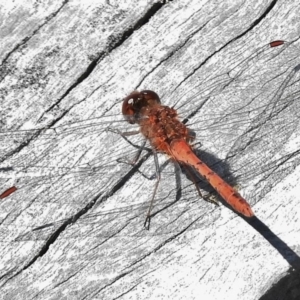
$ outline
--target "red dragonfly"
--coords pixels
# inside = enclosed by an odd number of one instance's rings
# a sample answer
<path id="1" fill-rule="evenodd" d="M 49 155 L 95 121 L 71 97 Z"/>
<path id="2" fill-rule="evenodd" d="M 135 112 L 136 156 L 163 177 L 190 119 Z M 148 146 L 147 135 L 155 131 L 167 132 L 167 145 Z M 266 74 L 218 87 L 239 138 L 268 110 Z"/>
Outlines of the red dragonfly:
<path id="1" fill-rule="evenodd" d="M 68 199 L 81 199 L 76 204 L 71 216 L 58 221 L 51 219 L 51 212 L 54 208 L 48 209 L 48 205 L 54 206 L 55 201 L 50 203 L 41 203 L 43 222 L 27 225 L 31 230 L 21 237 L 25 239 L 40 238 L 42 232 L 49 232 L 73 223 L 85 222 L 91 225 L 96 224 L 107 226 L 107 220 L 117 219 L 117 224 L 121 224 L 120 218 L 131 219 L 141 218 L 148 207 L 147 221 L 154 215 L 161 219 L 156 222 L 161 227 L 154 232 L 167 232 L 166 223 L 172 223 L 172 229 L 175 225 L 172 218 L 179 218 L 180 226 L 190 218 L 189 212 L 183 219 L 179 212 L 187 212 L 187 205 L 193 210 L 199 205 L 199 200 L 187 203 L 183 210 L 178 207 L 174 213 L 174 203 L 178 205 L 179 201 L 165 201 L 171 197 L 169 192 L 164 194 L 156 186 L 157 192 L 153 198 L 149 208 L 149 202 L 129 204 L 120 203 L 120 209 L 113 209 L 103 202 L 116 192 L 123 183 L 117 182 L 113 185 L 111 175 L 119 172 L 124 182 L 139 171 L 144 174 L 143 165 L 147 168 L 149 147 L 142 147 L 146 152 L 133 167 L 115 162 L 119 158 L 129 156 L 133 151 L 133 147 L 129 145 L 112 153 L 109 144 L 119 141 L 120 134 L 113 134 L 107 130 L 97 131 L 97 127 L 107 122 L 107 127 L 114 123 L 109 117 L 101 118 L 54 128 L 33 131 L 3 132 L 2 137 L 16 141 L 22 141 L 28 136 L 39 133 L 38 146 L 33 146 L 30 153 L 20 154 L 15 161 L 6 160 L 6 164 L 1 168 L 3 177 L 10 177 L 15 172 L 17 184 L 3 191 L 0 197 L 6 203 L 20 193 L 22 199 L 26 198 L 26 191 L 41 189 L 41 193 L 50 195 L 57 194 L 56 199 L 66 196 L 62 193 L 67 190 Z M 276 157 L 274 144 L 282 145 L 294 127 L 294 123 L 286 123 L 287 118 L 297 119 L 298 103 L 294 100 L 300 95 L 296 85 L 299 80 L 299 66 L 294 59 L 289 61 L 289 66 L 283 66 L 281 81 L 274 83 L 276 75 L 271 72 L 276 70 L 280 61 L 286 62 L 285 53 L 295 52 L 295 48 L 282 41 L 275 41 L 268 45 L 261 47 L 245 58 L 236 62 L 232 67 L 221 74 L 208 79 L 198 91 L 191 96 L 177 108 L 181 116 L 188 115 L 189 127 L 196 130 L 197 137 L 204 145 L 217 133 L 226 135 L 226 142 L 231 146 L 226 158 L 232 167 L 239 168 L 241 181 L 255 178 L 253 185 L 263 182 L 263 178 L 269 178 L 274 170 L 280 166 L 282 159 Z M 185 125 L 177 120 L 177 112 L 172 108 L 160 105 L 158 96 L 153 91 L 135 92 L 124 99 L 123 106 L 123 113 L 129 123 L 138 123 L 143 134 L 157 151 L 165 153 L 172 159 L 183 164 L 192 166 L 215 187 L 224 200 L 238 212 L 248 217 L 253 216 L 253 212 L 247 201 L 253 205 L 262 195 L 253 193 L 251 198 L 246 192 L 246 200 L 232 187 L 224 181 L 200 161 L 199 156 L 192 153 L 190 132 Z M 248 99 L 240 99 L 239 104 L 224 100 L 224 109 L 220 106 L 215 106 L 214 113 L 201 116 L 202 120 L 192 123 L 194 114 L 198 113 L 199 109 L 207 103 L 214 105 L 214 98 L 224 96 L 228 86 L 237 93 L 243 89 L 254 87 L 255 78 L 253 74 L 260 72 L 257 68 L 263 61 L 269 68 L 270 81 L 265 81 L 263 86 L 258 87 Z M 97 150 L 79 149 L 89 140 L 91 135 L 96 135 L 102 138 Z M 70 143 L 70 136 L 78 142 L 71 154 L 59 151 L 63 144 Z M 268 140 L 267 125 L 277 132 L 277 141 Z M 255 148 L 264 145 L 265 151 L 260 158 L 256 156 Z M 50 155 L 59 157 L 61 164 L 51 166 Z M 186 103 L 193 101 L 195 108 L 194 112 L 184 110 Z M 156 178 L 160 177 L 169 184 L 168 175 L 159 170 Z M 78 196 L 78 189 L 73 191 L 72 181 L 83 190 L 82 196 Z M 119 131 L 126 132 L 127 128 L 123 128 L 121 117 L 117 126 Z M 271 84 L 273 88 L 264 94 L 262 89 Z M 130 137 L 130 142 L 136 146 L 138 141 L 136 137 Z M 22 164 L 25 159 L 36 163 L 31 165 Z M 93 186 L 84 185 L 92 179 L 96 181 Z M 38 164 L 46 157 L 47 165 Z M 62 187 L 60 178 L 67 179 Z M 86 154 L 93 151 L 91 160 Z M 112 186 L 109 195 L 104 191 Z M 166 135 L 173 136 L 166 142 Z M 203 217 L 208 213 L 197 212 Z M 161 134 L 161 129 L 168 130 Z M 242 154 L 247 150 L 247 157 Z M 93 206 L 93 213 L 88 212 Z M 111 166 L 112 173 L 107 172 Z M 220 143 L 221 148 L 227 145 Z M 86 204 L 87 198 L 92 200 Z M 96 180 L 102 180 L 98 185 Z M 96 234 L 106 234 L 102 231 Z M 245 167 L 247 171 L 240 170 Z M 112 118 L 118 119 L 119 115 Z M 169 121 L 174 124 L 169 126 Z"/>
<path id="2" fill-rule="evenodd" d="M 193 167 L 214 187 L 227 203 L 231 205 L 236 211 L 247 217 L 252 217 L 254 214 L 250 206 L 242 196 L 228 184 L 223 180 L 204 163 L 199 159 L 193 151 L 189 143 L 193 139 L 190 134 L 190 130 L 179 120 L 176 110 L 167 106 L 162 106 L 159 97 L 155 92 L 149 90 L 145 90 L 140 92 L 136 91 L 132 93 L 123 100 L 122 112 L 127 121 L 131 124 L 137 123 L 140 127 L 140 131 L 150 143 L 154 150 L 168 154 L 174 160 Z M 155 194 L 154 194 L 147 215 L 146 221 L 150 222 L 151 209 Z M 159 181 L 156 182 L 158 186 Z"/>

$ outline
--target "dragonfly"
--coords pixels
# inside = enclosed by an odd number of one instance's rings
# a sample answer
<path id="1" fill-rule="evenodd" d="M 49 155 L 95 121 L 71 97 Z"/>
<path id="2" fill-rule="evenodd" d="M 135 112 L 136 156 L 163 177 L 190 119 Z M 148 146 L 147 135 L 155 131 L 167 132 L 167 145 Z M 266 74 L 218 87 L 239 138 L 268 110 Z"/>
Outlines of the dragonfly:
<path id="1" fill-rule="evenodd" d="M 56 193 L 55 188 L 59 189 L 58 194 L 68 190 L 69 199 L 80 198 L 75 204 L 70 216 L 59 220 L 49 220 L 49 212 L 55 208 L 55 203 L 41 203 L 41 207 L 52 206 L 41 213 L 44 220 L 41 224 L 27 224 L 23 233 L 19 234 L 17 240 L 45 239 L 54 232 L 63 231 L 69 224 L 80 228 L 83 223 L 87 234 L 95 236 L 110 236 L 113 227 L 116 233 L 122 231 L 129 235 L 144 235 L 142 228 L 133 230 L 131 224 L 139 223 L 146 213 L 145 227 L 150 224 L 150 218 L 157 218 L 157 228 L 153 229 L 153 234 L 166 234 L 177 229 L 178 225 L 186 224 L 192 228 L 201 226 L 219 216 L 219 209 L 212 205 L 210 214 L 200 208 L 206 205 L 199 200 L 199 196 L 195 197 L 194 185 L 198 186 L 198 177 L 194 173 L 185 175 L 193 179 L 191 183 L 183 188 L 191 201 L 182 204 L 177 198 L 179 187 L 158 190 L 158 181 L 163 180 L 168 183 L 172 172 L 161 170 L 156 157 L 157 166 L 155 174 L 150 173 L 149 179 L 157 179 L 151 201 L 140 201 L 129 198 L 133 203 L 121 203 L 119 208 L 112 207 L 106 200 L 114 194 L 123 183 L 117 182 L 107 195 L 104 191 L 112 185 L 110 174 L 120 173 L 120 177 L 128 179 L 133 176 L 144 176 L 151 164 L 149 158 L 155 151 L 165 153 L 176 163 L 194 166 L 216 188 L 223 198 L 237 211 L 247 217 L 253 216 L 252 207 L 261 195 L 254 192 L 254 198 L 242 197 L 237 189 L 225 183 L 231 175 L 225 174 L 224 181 L 201 162 L 197 155 L 185 155 L 194 151 L 189 144 L 193 139 L 190 132 L 184 124 L 188 122 L 202 143 L 208 141 L 202 132 L 223 131 L 231 148 L 225 159 L 238 168 L 246 166 L 248 171 L 240 172 L 241 181 L 257 176 L 257 181 L 253 185 L 260 183 L 279 167 L 283 159 L 289 160 L 298 159 L 295 151 L 280 157 L 272 156 L 275 150 L 274 143 L 268 141 L 266 133 L 261 130 L 268 127 L 278 131 L 277 143 L 283 143 L 293 131 L 295 124 L 285 120 L 298 120 L 299 74 L 299 66 L 296 59 L 290 61 L 290 66 L 283 66 L 281 80 L 274 86 L 272 75 L 274 61 L 286 61 L 285 54 L 296 51 L 292 43 L 279 40 L 263 46 L 235 63 L 225 72 L 202 83 L 202 88 L 184 101 L 175 109 L 171 107 L 165 118 L 177 121 L 177 112 L 185 117 L 179 130 L 181 137 L 173 140 L 168 149 L 160 142 L 161 137 L 151 137 L 155 130 L 147 131 L 148 126 L 139 129 L 150 142 L 150 147 L 141 146 L 140 138 L 126 134 L 128 127 L 124 124 L 147 123 L 154 118 L 136 112 L 132 105 L 140 99 L 146 99 L 161 107 L 159 98 L 156 93 L 148 90 L 131 94 L 123 100 L 123 116 L 119 115 L 106 116 L 52 128 L 6 132 L 1 132 L 2 139 L 11 139 L 15 142 L 23 143 L 24 139 L 38 136 L 37 145 L 33 145 L 30 152 L 11 160 L 5 160 L 5 165 L 0 168 L 2 178 L 15 177 L 16 184 L 4 189 L 0 197 L 4 201 L 8 201 L 18 194 L 24 195 L 23 190 L 35 189 L 50 195 Z M 229 87 L 237 92 L 245 88 L 245 81 L 250 88 L 255 80 L 255 74 L 262 70 L 255 69 L 264 62 L 271 77 L 249 100 L 234 104 L 224 112 L 216 111 L 193 122 L 194 115 L 199 113 L 202 106 L 218 97 Z M 79 149 L 94 135 L 102 139 L 98 150 Z M 66 144 L 75 139 L 80 142 L 73 148 L 71 160 L 70 154 L 57 151 L 57 144 L 62 149 L 61 142 Z M 120 137 L 125 137 L 127 145 L 125 149 L 114 151 L 108 146 L 120 140 Z M 266 156 L 257 158 L 251 143 L 265 145 Z M 99 188 L 86 184 L 91 180 L 96 181 L 105 177 L 107 181 Z M 61 164 L 52 166 L 48 156 L 60 156 Z M 186 104 L 192 101 L 197 103 L 195 111 L 185 110 Z M 124 163 L 120 158 L 134 155 L 134 164 Z M 199 217 L 190 222 L 190 212 L 197 209 Z M 83 189 L 82 196 L 78 196 L 78 189 L 73 191 L 73 182 Z M 243 135 L 229 142 L 234 132 L 242 131 Z M 95 224 L 101 227 L 101 232 L 94 230 Z M 46 165 L 38 164 L 47 156 Z M 248 150 L 248 158 L 243 155 L 244 149 Z M 29 161 L 35 162 L 29 166 L 22 162 Z M 222 160 L 215 160 L 213 164 L 220 165 Z M 119 130 L 110 130 L 112 125 L 117 126 Z M 106 124 L 106 130 L 96 130 Z M 272 88 L 267 89 L 267 84 L 272 84 Z M 61 178 L 66 179 L 61 187 Z M 266 95 L 260 90 L 266 88 Z M 262 101 L 260 94 L 267 98 Z M 270 154 L 272 159 L 267 159 Z"/>
<path id="2" fill-rule="evenodd" d="M 224 199 L 228 203 L 237 211 L 247 217 L 253 217 L 254 214 L 250 206 L 242 196 L 215 173 L 204 163 L 196 156 L 189 144 L 192 139 L 189 129 L 178 119 L 178 115 L 175 109 L 167 106 L 162 106 L 159 96 L 154 92 L 149 90 L 145 90 L 140 92 L 136 91 L 132 93 L 123 100 L 122 112 L 126 120 L 131 124 L 138 123 L 142 134 L 149 140 L 154 150 L 154 154 L 158 151 L 168 154 L 174 160 L 194 167 L 219 193 Z M 154 192 L 144 226 L 149 227 L 152 205 L 155 196 Z M 159 180 L 159 167 L 157 162 L 156 167 Z M 159 181 L 158 179 L 154 191 L 156 191 Z"/>

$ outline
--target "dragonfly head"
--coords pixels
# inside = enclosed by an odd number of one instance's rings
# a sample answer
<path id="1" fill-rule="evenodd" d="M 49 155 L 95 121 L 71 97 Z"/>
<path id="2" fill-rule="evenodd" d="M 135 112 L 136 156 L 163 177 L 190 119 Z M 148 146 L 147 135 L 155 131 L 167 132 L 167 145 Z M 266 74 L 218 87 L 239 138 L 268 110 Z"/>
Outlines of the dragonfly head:
<path id="1" fill-rule="evenodd" d="M 123 100 L 122 113 L 125 119 L 131 124 L 138 123 L 138 121 L 142 116 L 142 110 L 145 109 L 150 108 L 156 105 L 161 103 L 158 95 L 154 92 L 150 90 L 144 90 L 140 92 L 136 91 L 133 92 L 129 95 Z"/>

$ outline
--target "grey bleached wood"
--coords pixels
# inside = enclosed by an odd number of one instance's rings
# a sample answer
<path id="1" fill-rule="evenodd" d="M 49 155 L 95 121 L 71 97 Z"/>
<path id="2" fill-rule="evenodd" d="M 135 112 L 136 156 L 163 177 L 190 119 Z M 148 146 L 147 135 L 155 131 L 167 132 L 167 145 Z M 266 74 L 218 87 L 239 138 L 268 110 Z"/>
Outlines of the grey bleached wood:
<path id="1" fill-rule="evenodd" d="M 162 210 L 153 217 L 149 233 L 141 227 L 154 184 L 130 166 L 116 162 L 117 158 L 132 157 L 136 150 L 116 134 L 106 131 L 109 126 L 124 131 L 133 129 L 124 123 L 120 114 L 121 99 L 134 89 L 153 89 L 160 95 L 164 104 L 176 107 L 183 118 L 194 112 L 189 121 L 202 145 L 197 150 L 210 152 L 207 162 L 214 161 L 219 172 L 233 182 L 253 207 L 256 214 L 295 254 L 299 253 L 299 200 L 298 196 L 299 166 L 298 144 L 299 136 L 299 73 L 294 69 L 299 62 L 299 30 L 296 24 L 300 9 L 299 5 L 282 1 L 241 1 L 216 3 L 195 1 L 173 1 L 155 5 L 150 1 L 127 1 L 122 4 L 112 1 L 92 1 L 84 5 L 79 1 L 62 1 L 48 7 L 36 2 L 25 2 L 17 8 L 12 6 L 4 10 L 0 29 L 5 28 L 8 43 L 1 45 L 1 59 L 7 58 L 1 66 L 1 187 L 3 191 L 14 183 L 20 189 L 1 202 L 1 293 L 4 299 L 109 299 L 121 298 L 166 299 L 219 299 L 256 299 L 286 274 L 296 257 L 289 261 L 252 227 L 224 206 L 216 207 L 200 199 L 186 175 L 182 177 L 183 196 L 177 201 L 171 165 L 164 169 L 154 212 Z M 279 38 L 296 42 L 289 46 L 269 50 L 262 45 Z M 10 15 L 33 16 L 24 19 L 23 30 L 13 31 Z M 154 170 L 152 157 L 141 163 L 140 171 L 151 176 Z M 32 232 L 32 228 L 62 220 L 52 226 Z M 131 137 L 132 141 L 139 141 L 139 137 Z M 23 131 L 32 128 L 37 131 Z"/>

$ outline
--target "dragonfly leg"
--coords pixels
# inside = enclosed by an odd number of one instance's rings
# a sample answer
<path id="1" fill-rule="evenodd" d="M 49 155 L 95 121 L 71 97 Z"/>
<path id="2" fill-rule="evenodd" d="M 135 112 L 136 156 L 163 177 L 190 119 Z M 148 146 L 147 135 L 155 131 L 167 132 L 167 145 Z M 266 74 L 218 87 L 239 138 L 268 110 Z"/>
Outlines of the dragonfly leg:
<path id="1" fill-rule="evenodd" d="M 108 128 L 107 130 L 118 134 L 128 143 L 134 147 L 138 149 L 138 150 L 135 156 L 131 161 L 129 160 L 125 161 L 121 159 L 118 159 L 117 161 L 122 163 L 126 163 L 130 165 L 135 165 L 139 158 L 143 150 L 145 150 L 149 152 L 153 150 L 145 146 L 146 144 L 146 140 L 144 140 L 142 145 L 140 146 L 134 144 L 126 137 L 128 136 L 135 135 L 140 133 L 140 131 L 122 132 L 117 129 Z"/>
<path id="2" fill-rule="evenodd" d="M 149 180 L 153 180 L 156 179 L 156 172 L 153 174 L 149 176 L 148 176 L 139 170 L 136 171 L 143 176 L 145 178 Z M 166 161 L 161 165 L 159 166 L 160 170 L 160 174 L 164 168 L 169 164 L 170 160 L 170 159 Z M 128 160 L 125 160 L 119 159 L 117 161 L 121 163 L 129 164 L 130 165 L 135 165 Z"/>
<path id="3" fill-rule="evenodd" d="M 191 144 L 191 147 L 194 148 L 196 148 L 194 147 L 199 145 L 199 147 L 202 147 L 202 143 L 201 142 L 198 142 Z"/>
<path id="4" fill-rule="evenodd" d="M 147 214 L 144 224 L 144 228 L 147 230 L 151 229 L 150 228 L 151 216 L 148 216 Z"/>
<path id="5" fill-rule="evenodd" d="M 175 176 L 176 190 L 176 200 L 179 200 L 181 197 L 182 193 L 181 176 L 181 169 L 179 163 L 177 161 L 173 160 Z"/>
<path id="6" fill-rule="evenodd" d="M 146 140 L 144 140 L 142 144 L 138 149 L 138 151 L 137 151 L 135 156 L 132 162 L 134 166 L 135 163 L 136 165 L 137 160 L 138 161 L 143 150 L 147 148 L 145 147 L 146 143 Z"/>
<path id="7" fill-rule="evenodd" d="M 119 158 L 118 157 L 117 162 L 122 163 L 128 164 L 129 165 L 134 166 L 140 157 L 140 156 L 142 152 L 146 147 L 144 147 L 146 143 L 146 140 L 144 140 L 142 145 L 141 146 L 137 146 L 138 150 L 133 159 L 131 160 L 127 158 Z M 136 145 L 134 145 L 129 141 L 130 144 L 134 146 Z"/>
<path id="8" fill-rule="evenodd" d="M 145 229 L 149 230 L 150 229 L 151 213 L 153 206 L 155 197 L 158 187 L 160 180 L 160 169 L 157 154 L 157 153 L 154 148 L 153 151 L 153 153 L 155 165 L 156 175 L 156 182 L 154 188 L 153 194 L 151 199 L 144 224 Z"/>

